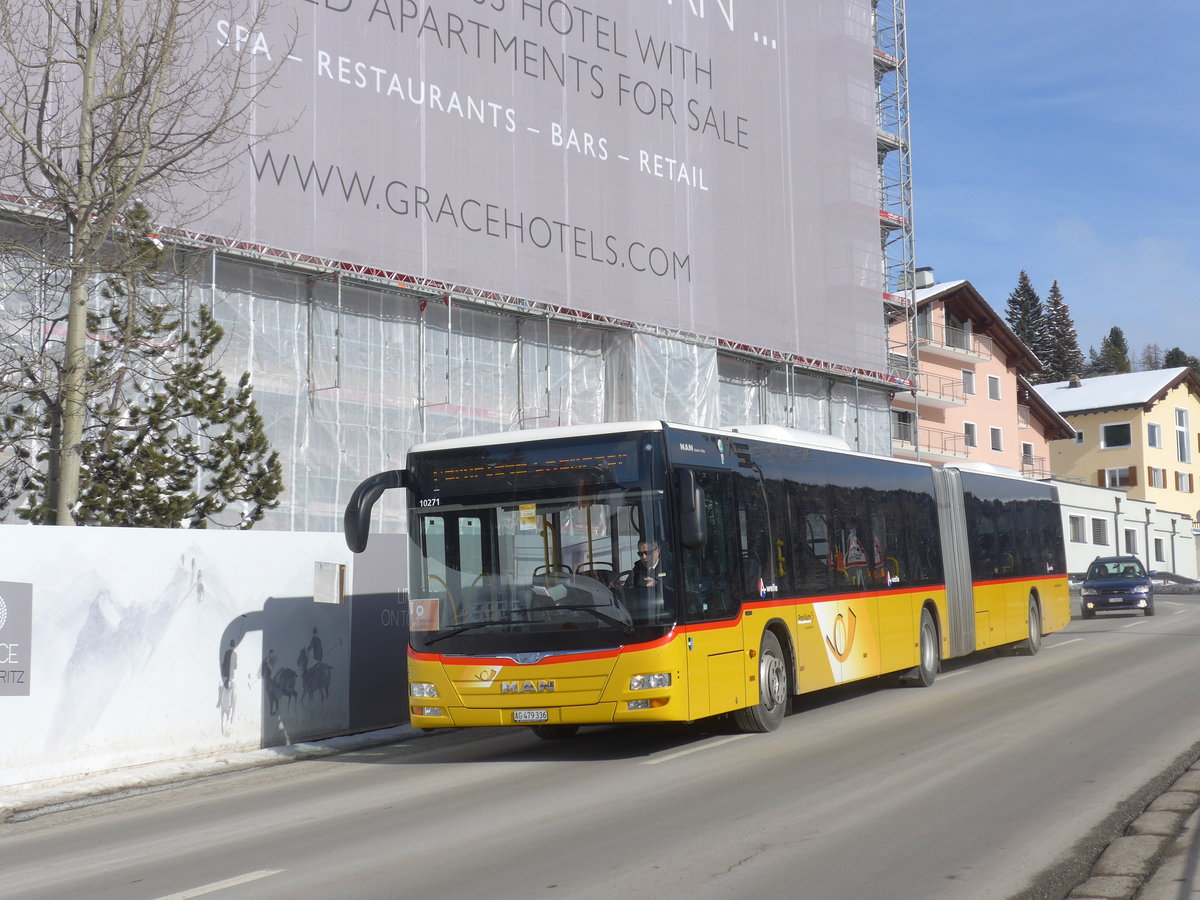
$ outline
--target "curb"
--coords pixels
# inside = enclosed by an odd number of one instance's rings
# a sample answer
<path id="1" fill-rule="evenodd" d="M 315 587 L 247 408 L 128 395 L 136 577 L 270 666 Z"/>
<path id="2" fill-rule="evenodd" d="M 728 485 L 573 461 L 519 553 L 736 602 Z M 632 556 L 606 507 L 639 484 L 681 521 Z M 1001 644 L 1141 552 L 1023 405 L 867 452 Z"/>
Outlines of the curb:
<path id="1" fill-rule="evenodd" d="M 147 788 L 181 785 L 206 777 L 333 755 L 395 742 L 422 734 L 409 724 L 381 730 L 288 745 L 143 765 L 113 771 L 47 787 L 28 789 L 0 795 L 0 822 L 30 818 L 49 812 L 73 808 L 120 797 Z"/>
<path id="2" fill-rule="evenodd" d="M 1200 762 L 1195 762 L 1163 793 L 1149 804 L 1146 808 L 1125 830 L 1125 834 L 1110 843 L 1093 865 L 1090 876 L 1067 895 L 1070 900 L 1131 900 L 1137 896 L 1175 841 L 1183 832 L 1191 816 L 1200 806 Z"/>

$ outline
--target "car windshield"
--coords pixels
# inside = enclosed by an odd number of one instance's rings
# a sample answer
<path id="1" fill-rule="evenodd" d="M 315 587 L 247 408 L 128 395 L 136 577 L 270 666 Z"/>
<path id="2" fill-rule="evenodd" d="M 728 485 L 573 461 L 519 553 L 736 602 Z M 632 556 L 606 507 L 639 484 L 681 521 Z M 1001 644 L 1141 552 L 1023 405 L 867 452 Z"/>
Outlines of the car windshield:
<path id="1" fill-rule="evenodd" d="M 1108 561 L 1099 561 L 1092 564 L 1087 575 L 1087 580 L 1092 580 L 1122 578 L 1134 579 L 1146 577 L 1146 573 L 1139 561 L 1135 560 L 1112 560 Z"/>

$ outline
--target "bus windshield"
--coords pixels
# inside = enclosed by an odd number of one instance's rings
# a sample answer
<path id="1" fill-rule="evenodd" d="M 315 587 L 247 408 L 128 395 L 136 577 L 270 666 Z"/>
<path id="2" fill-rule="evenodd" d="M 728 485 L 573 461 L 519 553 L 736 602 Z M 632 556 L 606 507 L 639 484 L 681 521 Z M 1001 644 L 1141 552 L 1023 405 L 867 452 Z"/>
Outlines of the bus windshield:
<path id="1" fill-rule="evenodd" d="M 638 477 L 633 484 L 615 483 L 612 477 L 556 478 L 529 479 L 530 490 L 522 491 L 518 477 L 507 498 L 489 503 L 452 503 L 453 496 L 439 497 L 437 505 L 416 505 L 411 530 L 410 634 L 412 646 L 419 651 L 496 655 L 609 648 L 649 639 L 666 632 L 675 621 L 675 582 L 669 557 L 670 529 L 663 489 L 647 484 L 650 478 Z M 448 467 L 424 464 L 417 471 L 445 473 Z M 635 469 L 643 475 L 656 466 L 640 465 Z"/>

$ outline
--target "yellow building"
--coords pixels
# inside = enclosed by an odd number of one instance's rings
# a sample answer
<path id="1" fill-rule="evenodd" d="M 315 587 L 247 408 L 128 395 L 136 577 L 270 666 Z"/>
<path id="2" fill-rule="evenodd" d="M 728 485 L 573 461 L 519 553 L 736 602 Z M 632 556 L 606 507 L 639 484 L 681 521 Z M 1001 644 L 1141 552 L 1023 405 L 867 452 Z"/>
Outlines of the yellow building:
<path id="1" fill-rule="evenodd" d="M 1051 466 L 1056 477 L 1122 490 L 1132 499 L 1151 501 L 1161 508 L 1196 518 L 1200 500 L 1196 494 L 1200 473 L 1200 378 L 1188 367 L 1103 376 L 1037 385 L 1036 392 L 1075 428 L 1075 438 L 1051 442 Z"/>

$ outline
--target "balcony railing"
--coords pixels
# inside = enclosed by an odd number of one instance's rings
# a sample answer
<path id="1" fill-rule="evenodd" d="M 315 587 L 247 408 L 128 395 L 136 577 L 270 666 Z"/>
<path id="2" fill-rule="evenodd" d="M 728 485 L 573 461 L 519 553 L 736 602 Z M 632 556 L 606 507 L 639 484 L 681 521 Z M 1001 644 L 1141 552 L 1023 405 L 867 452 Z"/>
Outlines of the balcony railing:
<path id="1" fill-rule="evenodd" d="M 1052 473 L 1048 461 L 1047 457 L 1023 455 L 1021 458 L 1021 472 L 1022 476 L 1032 479 L 1046 479 L 1051 477 Z"/>
<path id="2" fill-rule="evenodd" d="M 990 358 L 993 351 L 993 343 L 990 337 L 976 334 L 965 329 L 918 321 L 916 335 L 921 345 L 933 349 L 938 349 Z"/>
<path id="3" fill-rule="evenodd" d="M 912 422 L 893 421 L 892 436 L 894 445 L 901 445 L 897 448 L 920 455 L 965 459 L 968 455 L 964 435 L 960 432 L 947 431 L 918 425 Z"/>
<path id="4" fill-rule="evenodd" d="M 965 403 L 965 397 L 963 391 L 962 379 L 929 372 L 922 372 L 917 375 L 917 388 L 919 393 L 955 404 Z"/>

